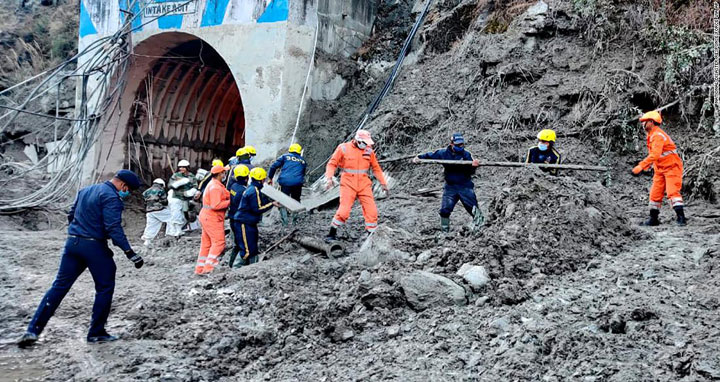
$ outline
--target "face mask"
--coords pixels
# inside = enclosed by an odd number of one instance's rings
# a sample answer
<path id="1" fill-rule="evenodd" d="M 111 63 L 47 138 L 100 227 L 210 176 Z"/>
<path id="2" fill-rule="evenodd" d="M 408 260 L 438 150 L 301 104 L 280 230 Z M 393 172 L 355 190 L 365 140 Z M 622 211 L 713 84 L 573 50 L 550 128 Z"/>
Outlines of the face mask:
<path id="1" fill-rule="evenodd" d="M 541 151 L 545 151 L 548 150 L 548 145 L 546 144 L 538 143 L 538 147 Z"/>
<path id="2" fill-rule="evenodd" d="M 357 147 L 360 149 L 364 150 L 367 146 L 368 145 L 364 142 L 357 142 Z"/>
<path id="3" fill-rule="evenodd" d="M 122 190 L 118 192 L 118 193 L 121 199 L 125 199 L 130 195 L 130 191 L 122 191 Z"/>
<path id="4" fill-rule="evenodd" d="M 452 146 L 452 150 L 457 153 L 460 153 L 464 151 L 464 147 L 462 146 Z"/>

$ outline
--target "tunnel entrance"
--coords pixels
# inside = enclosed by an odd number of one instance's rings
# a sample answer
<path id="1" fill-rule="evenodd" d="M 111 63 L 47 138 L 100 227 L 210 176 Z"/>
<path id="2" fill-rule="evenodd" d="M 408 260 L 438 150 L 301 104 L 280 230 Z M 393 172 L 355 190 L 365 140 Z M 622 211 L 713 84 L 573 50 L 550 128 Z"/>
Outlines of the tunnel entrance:
<path id="1" fill-rule="evenodd" d="M 131 69 L 131 76 L 145 76 L 139 82 L 129 112 L 127 131 L 127 164 L 149 184 L 157 177 L 169 178 L 179 159 L 189 160 L 193 172 L 196 168 L 208 168 L 213 158 L 220 158 L 225 161 L 234 154 L 236 149 L 244 145 L 245 135 L 245 117 L 240 93 L 228 65 L 215 49 L 200 39 L 181 33 L 168 33 L 155 36 L 138 44 L 133 55 L 142 64 Z"/>

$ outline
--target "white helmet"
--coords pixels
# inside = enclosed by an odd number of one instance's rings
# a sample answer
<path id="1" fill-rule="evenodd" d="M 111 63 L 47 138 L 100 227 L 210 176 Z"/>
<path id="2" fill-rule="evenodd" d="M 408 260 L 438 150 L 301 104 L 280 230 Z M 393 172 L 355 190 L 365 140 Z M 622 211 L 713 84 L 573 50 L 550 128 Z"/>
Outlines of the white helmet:
<path id="1" fill-rule="evenodd" d="M 164 180 L 160 178 L 158 178 L 153 181 L 153 184 L 159 184 L 163 186 L 164 188 L 166 184 Z"/>
<path id="2" fill-rule="evenodd" d="M 178 162 L 178 167 L 189 167 L 190 165 L 190 163 L 186 160 L 183 159 Z"/>

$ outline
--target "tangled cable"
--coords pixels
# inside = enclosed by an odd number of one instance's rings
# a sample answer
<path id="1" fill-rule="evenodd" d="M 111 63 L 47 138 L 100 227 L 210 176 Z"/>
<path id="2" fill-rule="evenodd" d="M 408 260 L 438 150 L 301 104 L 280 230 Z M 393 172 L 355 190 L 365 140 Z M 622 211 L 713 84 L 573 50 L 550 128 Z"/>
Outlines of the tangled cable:
<path id="1" fill-rule="evenodd" d="M 23 101 L 10 106 L 5 97 L 0 104 L 0 109 L 8 110 L 0 116 L 0 134 L 4 133 L 21 113 L 40 118 L 52 118 L 55 122 L 42 128 L 54 127 L 55 143 L 46 155 L 32 165 L 12 161 L 0 163 L 0 172 L 5 173 L 0 178 L 0 187 L 8 189 L 20 179 L 32 172 L 45 171 L 51 166 L 56 170 L 44 184 L 32 192 L 10 199 L 0 199 L 0 214 L 14 214 L 33 208 L 60 209 L 65 207 L 68 194 L 78 188 L 87 172 L 84 168 L 89 154 L 103 132 L 102 122 L 108 121 L 110 116 L 119 110 L 121 96 L 125 87 L 133 49 L 131 38 L 133 32 L 167 14 L 170 10 L 136 26 L 132 26 L 151 2 L 133 0 L 128 6 L 128 10 L 142 4 L 138 13 L 123 11 L 126 15 L 120 27 L 115 33 L 98 39 L 60 64 L 0 92 L 1 96 L 6 96 L 11 92 L 38 81 L 37 85 L 33 86 Z M 79 105 L 76 109 L 76 118 L 61 118 L 59 108 L 59 91 L 64 81 L 74 77 L 81 77 Z M 54 116 L 28 110 L 29 104 L 57 87 L 58 91 Z M 73 123 L 62 136 L 58 138 L 59 121 Z M 75 69 L 69 69 L 73 63 L 77 63 Z M 184 5 L 196 0 L 188 0 Z"/>

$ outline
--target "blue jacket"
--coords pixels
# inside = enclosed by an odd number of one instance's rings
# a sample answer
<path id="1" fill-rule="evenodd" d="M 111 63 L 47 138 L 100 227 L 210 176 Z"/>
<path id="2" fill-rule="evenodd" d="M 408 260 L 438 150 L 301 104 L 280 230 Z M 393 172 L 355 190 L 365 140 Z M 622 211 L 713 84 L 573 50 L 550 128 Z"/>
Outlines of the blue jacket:
<path id="1" fill-rule="evenodd" d="M 244 192 L 246 190 L 246 186 L 240 183 L 241 182 L 234 181 L 229 191 L 230 193 L 230 204 L 228 208 L 228 217 L 234 220 L 234 216 L 238 209 Z"/>
<path id="2" fill-rule="evenodd" d="M 552 147 L 545 151 L 542 151 L 536 146 L 529 149 L 526 158 L 526 163 L 538 163 L 557 164 L 561 164 L 562 160 L 560 153 Z M 543 168 L 542 170 L 549 173 L 553 175 L 557 175 L 557 169 L 549 169 Z"/>
<path id="3" fill-rule="evenodd" d="M 268 176 L 271 180 L 274 176 L 276 171 L 280 168 L 280 174 L 278 182 L 281 186 L 296 186 L 303 185 L 307 166 L 306 162 L 302 156 L 296 153 L 286 153 L 279 157 L 270 167 Z"/>
<path id="4" fill-rule="evenodd" d="M 233 218 L 243 224 L 248 224 L 255 225 L 260 222 L 262 218 L 262 214 L 270 210 L 273 205 L 271 200 L 266 196 L 260 192 L 263 185 L 261 182 L 253 180 L 242 195 L 239 207 Z"/>
<path id="5" fill-rule="evenodd" d="M 101 240 L 111 239 L 113 243 L 124 251 L 129 251 L 131 247 L 125 235 L 121 224 L 121 220 L 124 204 L 115 187 L 110 181 L 99 184 L 91 185 L 80 190 L 72 207 L 68 214 L 69 227 L 68 234 L 70 235 Z"/>
<path id="6" fill-rule="evenodd" d="M 444 165 L 444 177 L 447 185 L 456 185 L 466 187 L 473 187 L 472 178 L 476 171 L 476 167 L 468 165 Z M 418 158 L 423 159 L 452 160 L 459 160 L 472 161 L 473 159 L 471 153 L 465 150 L 459 153 L 454 152 L 449 145 L 446 149 L 442 149 L 419 155 Z"/>

